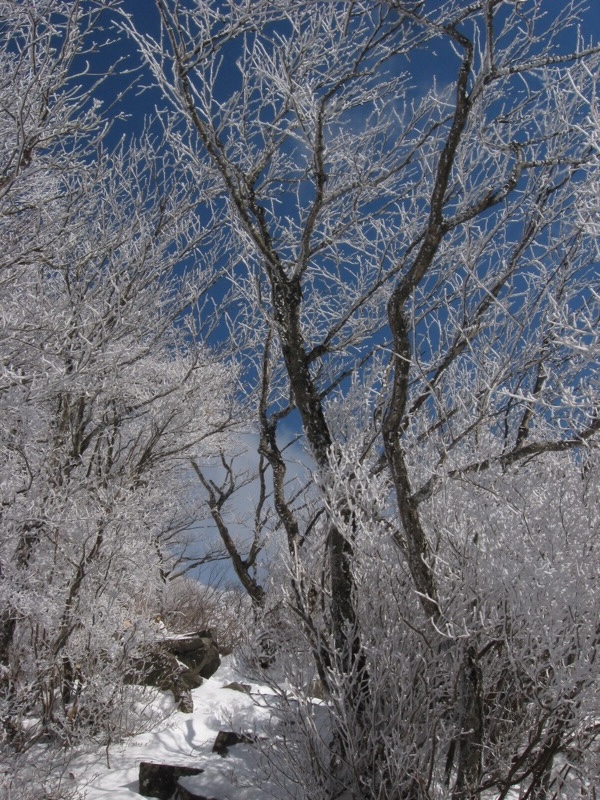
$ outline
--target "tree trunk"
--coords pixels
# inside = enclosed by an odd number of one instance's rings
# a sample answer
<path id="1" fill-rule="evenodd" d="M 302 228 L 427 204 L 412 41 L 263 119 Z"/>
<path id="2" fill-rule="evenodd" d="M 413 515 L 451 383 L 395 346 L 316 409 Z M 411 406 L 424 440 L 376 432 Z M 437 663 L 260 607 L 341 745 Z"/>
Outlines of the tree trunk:
<path id="1" fill-rule="evenodd" d="M 414 499 L 402 444 L 403 420 L 408 392 L 408 381 L 411 362 L 411 354 L 408 330 L 402 309 L 398 307 L 392 297 L 389 307 L 390 326 L 394 337 L 394 372 L 392 394 L 384 419 L 382 432 L 385 452 L 393 481 L 398 509 L 404 533 L 403 548 L 417 593 L 426 616 L 434 620 L 439 617 L 440 612 L 429 544 L 419 516 L 417 503 Z"/>
<path id="2" fill-rule="evenodd" d="M 300 280 L 295 278 L 290 280 L 279 277 L 273 280 L 272 297 L 283 355 L 294 399 L 302 420 L 303 428 L 313 455 L 322 475 L 322 479 L 326 481 L 330 466 L 330 451 L 333 440 L 324 413 L 322 400 L 310 372 L 310 367 L 302 334 L 299 315 L 302 299 Z M 331 523 L 328 535 L 329 547 L 328 551 L 331 574 L 331 605 L 335 644 L 337 649 L 347 660 L 347 673 L 352 671 L 361 648 L 354 607 L 354 585 L 352 571 L 352 545 L 335 524 Z M 347 640 L 350 631 L 351 641 Z"/>
<path id="3" fill-rule="evenodd" d="M 456 781 L 452 796 L 453 800 L 474 800 L 478 795 L 478 788 L 481 780 L 482 758 L 483 723 L 482 672 L 474 645 L 468 645 L 461 669 L 459 697 L 461 716 L 460 723 L 461 729 L 458 741 L 459 751 Z"/>

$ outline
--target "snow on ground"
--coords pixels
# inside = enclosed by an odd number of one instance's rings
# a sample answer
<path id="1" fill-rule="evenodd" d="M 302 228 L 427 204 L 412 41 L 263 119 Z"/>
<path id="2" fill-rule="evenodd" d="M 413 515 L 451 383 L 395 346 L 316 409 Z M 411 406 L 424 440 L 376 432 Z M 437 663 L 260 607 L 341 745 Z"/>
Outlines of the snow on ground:
<path id="1" fill-rule="evenodd" d="M 282 789 L 261 779 L 256 750 L 250 745 L 241 744 L 231 747 L 226 758 L 211 751 L 219 730 L 259 735 L 270 718 L 268 706 L 269 689 L 251 683 L 251 695 L 222 687 L 233 681 L 248 683 L 236 671 L 227 657 L 214 676 L 193 692 L 194 712 L 190 714 L 175 712 L 149 732 L 133 737 L 124 743 L 99 750 L 96 754 L 81 756 L 70 765 L 71 774 L 87 800 L 140 800 L 138 789 L 139 762 L 143 761 L 203 768 L 205 772 L 197 776 L 181 779 L 181 784 L 191 791 L 220 800 L 260 800 L 289 797 Z"/>

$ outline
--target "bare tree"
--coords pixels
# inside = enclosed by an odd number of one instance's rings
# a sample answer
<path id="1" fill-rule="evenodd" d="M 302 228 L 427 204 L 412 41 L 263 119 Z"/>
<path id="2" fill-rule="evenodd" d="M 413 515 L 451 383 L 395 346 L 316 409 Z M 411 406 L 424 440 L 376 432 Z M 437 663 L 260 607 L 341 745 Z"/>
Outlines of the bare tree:
<path id="1" fill-rule="evenodd" d="M 514 701 L 515 739 L 498 724 L 497 697 L 509 693 L 515 641 L 523 660 L 529 651 L 541 676 L 593 660 L 595 633 L 550 668 L 541 649 L 526 650 L 532 631 L 515 633 L 521 612 L 501 617 L 511 647 L 498 644 L 492 622 L 504 600 L 487 601 L 483 583 L 471 590 L 464 576 L 491 534 L 457 486 L 468 485 L 479 498 L 479 481 L 509 509 L 508 489 L 520 474 L 532 493 L 556 465 L 575 475 L 596 446 L 600 426 L 597 372 L 597 240 L 582 211 L 594 156 L 592 100 L 599 47 L 577 34 L 587 8 L 575 0 L 555 9 L 545 2 L 385 3 L 180 2 L 155 0 L 162 28 L 159 39 L 143 35 L 132 16 L 124 21 L 170 107 L 162 116 L 174 150 L 189 169 L 208 217 L 226 233 L 221 269 L 232 285 L 229 331 L 246 361 L 246 380 L 256 401 L 261 456 L 270 464 L 273 503 L 295 564 L 289 600 L 339 712 L 332 770 L 323 770 L 322 796 L 391 797 L 431 797 L 443 783 L 456 800 L 519 784 L 526 797 L 551 796 L 552 768 L 575 738 L 594 732 L 565 708 L 588 702 L 592 676 L 570 683 L 529 740 L 523 725 L 533 701 L 528 689 Z M 372 656 L 374 644 L 361 610 L 371 603 L 368 584 L 359 579 L 361 552 L 375 529 L 397 549 L 394 574 L 403 596 L 389 598 L 395 635 L 416 654 L 404 671 L 388 662 L 384 680 Z M 285 424 L 297 419 L 316 467 L 320 501 L 308 506 L 286 488 Z M 408 706 L 400 707 L 383 743 L 372 734 L 383 712 L 379 678 L 411 697 L 412 726 L 404 726 Z M 441 500 L 461 503 L 459 547 L 433 512 Z M 428 691 L 411 695 L 406 683 L 418 681 L 421 662 Z M 491 653 L 502 655 L 501 678 L 489 677 Z M 329 553 L 320 571 L 313 563 L 318 541 Z M 485 760 L 490 751 L 514 765 L 503 770 Z M 424 747 L 427 736 L 440 737 L 434 749 Z M 543 551 L 544 530 L 535 534 Z M 537 458 L 549 472 L 531 466 Z"/>

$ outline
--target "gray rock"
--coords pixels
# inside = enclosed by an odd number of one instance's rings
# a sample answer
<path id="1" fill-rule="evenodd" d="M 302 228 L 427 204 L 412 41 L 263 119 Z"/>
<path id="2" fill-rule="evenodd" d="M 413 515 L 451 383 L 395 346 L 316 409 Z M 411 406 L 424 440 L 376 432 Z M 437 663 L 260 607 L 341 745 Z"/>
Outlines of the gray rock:
<path id="1" fill-rule="evenodd" d="M 174 637 L 166 638 L 161 642 L 161 646 L 174 655 L 187 668 L 183 676 L 188 688 L 196 688 L 202 683 L 202 679 L 208 679 L 217 671 L 221 662 L 217 642 L 210 631 L 202 631 Z"/>
<path id="2" fill-rule="evenodd" d="M 193 709 L 191 690 L 199 687 L 204 679 L 211 677 L 221 664 L 217 643 L 210 631 L 201 631 L 193 633 L 165 638 L 148 647 L 140 654 L 131 659 L 126 678 L 127 682 L 150 686 L 172 691 L 179 710 L 185 713 L 191 713 Z"/>
<path id="3" fill-rule="evenodd" d="M 247 684 L 243 684 L 236 682 L 232 682 L 222 687 L 222 688 L 236 691 L 248 694 L 250 694 L 251 690 L 251 685 Z"/>
<path id="4" fill-rule="evenodd" d="M 244 743 L 246 744 L 250 744 L 254 743 L 254 739 L 246 735 L 228 731 L 219 731 L 212 749 L 212 751 L 224 757 L 228 755 L 228 748 L 235 745 Z"/>
<path id="5" fill-rule="evenodd" d="M 178 782 L 180 777 L 197 775 L 203 772 L 203 769 L 183 766 L 149 763 L 151 762 L 141 762 L 139 766 L 139 793 L 145 797 L 158 798 L 162 800 L 171 800 L 175 791 L 179 789 Z"/>

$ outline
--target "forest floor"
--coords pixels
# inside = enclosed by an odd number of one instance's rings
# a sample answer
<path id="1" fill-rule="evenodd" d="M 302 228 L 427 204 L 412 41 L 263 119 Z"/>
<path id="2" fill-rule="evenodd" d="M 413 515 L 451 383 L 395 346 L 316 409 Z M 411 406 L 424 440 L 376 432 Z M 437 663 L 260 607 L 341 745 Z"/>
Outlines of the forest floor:
<path id="1" fill-rule="evenodd" d="M 196 776 L 180 779 L 181 784 L 193 793 L 218 800 L 264 800 L 268 798 L 290 798 L 290 793 L 285 788 L 274 784 L 261 766 L 256 748 L 249 744 L 238 744 L 230 748 L 225 757 L 211 751 L 219 731 L 233 731 L 254 737 L 261 736 L 269 722 L 272 693 L 266 686 L 251 684 L 251 694 L 224 688 L 230 682 L 248 683 L 235 669 L 228 656 L 213 677 L 205 681 L 201 687 L 193 691 L 194 711 L 189 714 L 175 712 L 165 717 L 165 704 L 171 702 L 165 694 L 155 701 L 155 715 L 163 720 L 154 728 L 126 741 L 76 758 L 70 765 L 70 779 L 80 790 L 85 800 L 139 800 L 139 765 L 141 761 L 200 768 L 205 771 Z"/>

